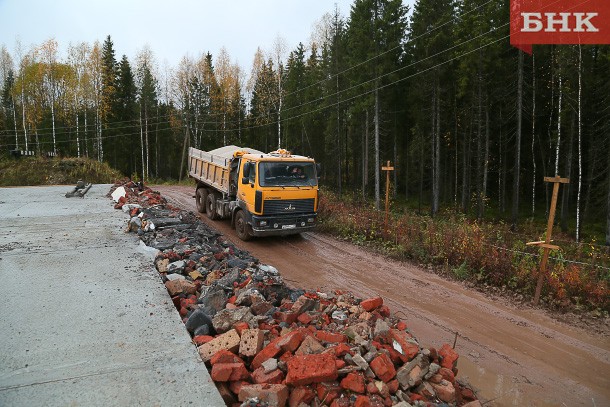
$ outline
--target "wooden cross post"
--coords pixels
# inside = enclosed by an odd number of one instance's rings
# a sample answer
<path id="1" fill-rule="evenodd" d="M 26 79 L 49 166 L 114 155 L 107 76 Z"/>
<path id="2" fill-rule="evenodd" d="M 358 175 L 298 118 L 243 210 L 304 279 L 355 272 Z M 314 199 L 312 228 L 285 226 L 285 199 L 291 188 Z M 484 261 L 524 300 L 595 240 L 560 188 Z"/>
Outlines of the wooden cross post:
<path id="1" fill-rule="evenodd" d="M 533 301 L 533 305 L 538 305 L 544 278 L 546 272 L 546 268 L 550 250 L 556 250 L 560 247 L 552 244 L 551 245 L 552 239 L 551 238 L 555 215 L 559 188 L 559 184 L 569 184 L 569 178 L 562 178 L 558 176 L 553 177 L 545 177 L 543 181 L 553 183 L 553 190 L 550 208 L 545 241 L 530 242 L 525 244 L 531 246 L 533 245 L 545 248 L 542 256 L 537 284 Z"/>
<path id="2" fill-rule="evenodd" d="M 390 161 L 387 161 L 387 165 L 382 167 L 382 171 L 386 171 L 386 189 L 385 210 L 385 214 L 384 229 L 386 236 L 388 232 L 388 224 L 389 206 L 389 202 L 390 180 L 390 172 L 394 170 L 394 167 L 392 167 Z"/>

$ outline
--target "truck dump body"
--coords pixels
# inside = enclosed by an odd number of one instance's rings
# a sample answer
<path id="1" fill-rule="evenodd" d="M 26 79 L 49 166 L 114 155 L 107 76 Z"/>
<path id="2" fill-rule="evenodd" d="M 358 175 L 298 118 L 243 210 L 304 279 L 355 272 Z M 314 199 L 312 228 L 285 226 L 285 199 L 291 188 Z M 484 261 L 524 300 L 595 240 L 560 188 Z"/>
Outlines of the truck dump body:
<path id="1" fill-rule="evenodd" d="M 299 233 L 314 228 L 318 201 L 317 168 L 314 160 L 309 157 L 291 155 L 288 151 L 280 150 L 266 154 L 256 150 L 231 145 L 207 152 L 193 148 L 189 148 L 189 175 L 197 181 L 196 193 L 195 197 L 198 211 L 207 215 L 211 220 L 230 217 L 240 239 L 247 240 L 250 236 L 283 235 Z"/>
<path id="2" fill-rule="evenodd" d="M 197 180 L 206 184 L 225 194 L 229 194 L 229 178 L 230 162 L 233 158 L 235 152 L 244 151 L 255 154 L 263 154 L 262 152 L 231 145 L 206 152 L 192 147 L 189 148 L 189 175 Z"/>

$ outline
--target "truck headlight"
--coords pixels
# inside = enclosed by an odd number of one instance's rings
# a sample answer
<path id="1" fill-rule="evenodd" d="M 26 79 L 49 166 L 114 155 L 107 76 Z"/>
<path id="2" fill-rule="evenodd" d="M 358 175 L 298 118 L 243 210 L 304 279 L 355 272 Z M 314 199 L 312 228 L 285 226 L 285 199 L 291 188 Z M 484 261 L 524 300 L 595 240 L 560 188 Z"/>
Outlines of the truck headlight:
<path id="1" fill-rule="evenodd" d="M 301 226 L 303 227 L 307 224 L 305 222 L 301 222 Z"/>
<path id="2" fill-rule="evenodd" d="M 314 223 L 314 218 L 308 218 L 307 221 L 309 223 Z"/>
<path id="3" fill-rule="evenodd" d="M 263 221 L 265 220 L 259 222 L 260 227 L 261 226 L 267 226 L 267 221 Z"/>
<path id="4" fill-rule="evenodd" d="M 274 223 L 273 227 L 276 228 L 278 228 L 279 224 L 278 226 L 278 223 Z"/>

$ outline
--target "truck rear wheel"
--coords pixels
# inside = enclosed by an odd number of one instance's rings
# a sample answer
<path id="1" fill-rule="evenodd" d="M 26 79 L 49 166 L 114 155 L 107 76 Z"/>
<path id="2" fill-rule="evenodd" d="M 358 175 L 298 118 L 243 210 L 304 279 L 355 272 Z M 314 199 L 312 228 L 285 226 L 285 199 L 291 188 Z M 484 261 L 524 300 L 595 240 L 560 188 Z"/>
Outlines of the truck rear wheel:
<path id="1" fill-rule="evenodd" d="M 251 231 L 251 226 L 247 223 L 246 218 L 243 211 L 239 210 L 236 214 L 235 221 L 235 227 L 237 236 L 242 240 L 246 241 L 250 240 L 252 236 Z"/>
<path id="2" fill-rule="evenodd" d="M 207 217 L 211 220 L 215 220 L 218 219 L 218 215 L 216 211 L 216 202 L 217 198 L 215 193 L 213 192 L 209 192 L 206 201 L 206 213 Z"/>
<path id="3" fill-rule="evenodd" d="M 208 192 L 206 188 L 202 187 L 201 187 L 196 190 L 196 207 L 198 212 L 203 214 L 206 210 L 206 203 L 208 195 Z"/>

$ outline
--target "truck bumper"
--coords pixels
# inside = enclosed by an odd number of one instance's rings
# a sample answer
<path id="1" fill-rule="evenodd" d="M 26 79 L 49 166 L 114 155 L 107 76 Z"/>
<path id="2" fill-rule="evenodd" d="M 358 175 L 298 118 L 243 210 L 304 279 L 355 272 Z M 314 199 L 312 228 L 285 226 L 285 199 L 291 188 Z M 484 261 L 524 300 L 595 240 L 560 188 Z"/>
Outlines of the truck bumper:
<path id="1" fill-rule="evenodd" d="M 252 230 L 254 236 L 263 236 L 286 235 L 296 234 L 311 230 L 315 226 L 317 215 L 316 213 L 311 213 L 309 214 L 305 214 L 285 216 L 262 216 L 252 215 L 251 222 Z"/>

